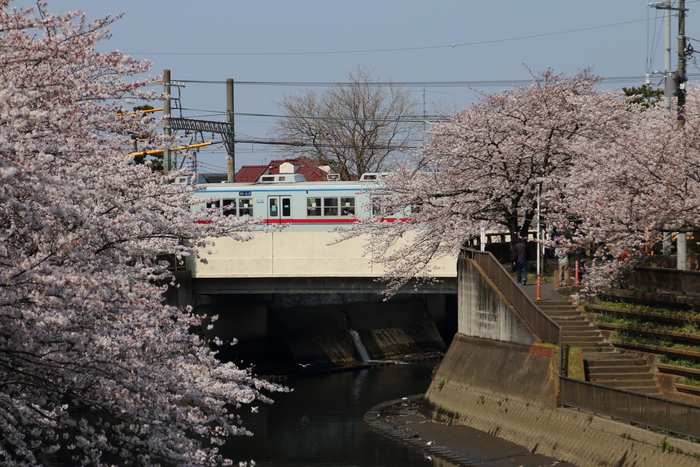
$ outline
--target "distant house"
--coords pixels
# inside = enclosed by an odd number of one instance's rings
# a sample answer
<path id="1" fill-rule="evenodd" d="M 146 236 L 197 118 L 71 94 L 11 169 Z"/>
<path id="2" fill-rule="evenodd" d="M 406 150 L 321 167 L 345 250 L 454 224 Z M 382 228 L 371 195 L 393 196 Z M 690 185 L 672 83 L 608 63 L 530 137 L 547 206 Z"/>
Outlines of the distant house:
<path id="1" fill-rule="evenodd" d="M 263 175 L 290 174 L 299 174 L 304 175 L 306 181 L 316 182 L 317 181 L 328 181 L 330 173 L 330 167 L 326 166 L 317 166 L 308 159 L 303 157 L 294 159 L 274 160 L 265 165 L 260 165 L 242 166 L 237 173 L 235 178 L 236 182 L 247 183 L 256 183 Z"/>
<path id="2" fill-rule="evenodd" d="M 330 166 L 318 166 L 314 164 L 309 159 L 302 157 L 294 159 L 274 160 L 265 165 L 243 165 L 235 175 L 235 181 L 238 183 L 254 183 L 259 182 L 261 177 L 266 175 L 289 174 L 300 174 L 304 176 L 306 181 L 317 182 L 343 179 L 337 174 L 330 174 Z M 199 174 L 199 183 L 217 183 L 226 182 L 228 178 L 227 173 L 212 173 L 210 174 Z"/>

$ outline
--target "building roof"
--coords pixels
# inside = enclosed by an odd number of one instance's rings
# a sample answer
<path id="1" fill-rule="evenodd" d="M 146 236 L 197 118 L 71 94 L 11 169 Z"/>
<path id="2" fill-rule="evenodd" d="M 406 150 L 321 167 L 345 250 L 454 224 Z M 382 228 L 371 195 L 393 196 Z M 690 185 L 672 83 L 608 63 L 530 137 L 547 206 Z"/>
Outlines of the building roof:
<path id="1" fill-rule="evenodd" d="M 266 165 L 242 166 L 236 175 L 235 181 L 245 183 L 253 183 L 259 180 L 262 175 L 271 175 L 280 174 L 280 167 L 284 164 L 290 164 L 293 168 L 293 173 L 303 175 L 307 181 L 328 181 L 327 176 L 328 172 L 322 168 L 315 165 L 308 158 L 302 157 L 292 159 L 273 160 Z"/>
<path id="2" fill-rule="evenodd" d="M 257 181 L 263 174 L 265 174 L 268 168 L 268 165 L 253 165 L 249 166 L 242 166 L 236 174 L 235 177 L 235 181 L 239 183 L 253 183 Z"/>

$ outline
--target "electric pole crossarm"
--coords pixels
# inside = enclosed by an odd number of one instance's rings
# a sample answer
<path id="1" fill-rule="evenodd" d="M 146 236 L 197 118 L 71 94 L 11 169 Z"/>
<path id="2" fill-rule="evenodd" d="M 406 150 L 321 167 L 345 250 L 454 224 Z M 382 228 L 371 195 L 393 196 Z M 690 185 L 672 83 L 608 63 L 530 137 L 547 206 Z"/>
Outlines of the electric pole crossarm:
<path id="1" fill-rule="evenodd" d="M 658 2 L 655 4 L 649 3 L 648 6 L 661 10 L 683 11 L 689 11 L 689 9 L 682 7 L 674 7 L 669 4 L 667 4 L 662 2 Z"/>
<path id="2" fill-rule="evenodd" d="M 234 136 L 230 123 L 199 120 L 184 118 L 168 118 L 170 129 L 174 131 L 193 131 L 219 134 L 223 136 L 224 142 L 227 149 L 234 144 Z"/>

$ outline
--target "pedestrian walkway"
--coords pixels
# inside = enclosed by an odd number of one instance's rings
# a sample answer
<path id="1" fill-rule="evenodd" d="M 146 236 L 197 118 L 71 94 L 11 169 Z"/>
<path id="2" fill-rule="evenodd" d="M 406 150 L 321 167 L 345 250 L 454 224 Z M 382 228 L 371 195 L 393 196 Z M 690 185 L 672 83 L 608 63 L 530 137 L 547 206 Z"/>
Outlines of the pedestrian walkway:
<path id="1" fill-rule="evenodd" d="M 555 291 L 553 283 L 546 283 L 540 285 L 540 301 L 563 301 L 564 297 L 560 295 Z M 528 285 L 521 286 L 521 288 L 526 295 L 530 297 L 534 301 L 536 301 L 537 295 L 537 286 L 536 281 L 532 283 L 528 283 Z"/>

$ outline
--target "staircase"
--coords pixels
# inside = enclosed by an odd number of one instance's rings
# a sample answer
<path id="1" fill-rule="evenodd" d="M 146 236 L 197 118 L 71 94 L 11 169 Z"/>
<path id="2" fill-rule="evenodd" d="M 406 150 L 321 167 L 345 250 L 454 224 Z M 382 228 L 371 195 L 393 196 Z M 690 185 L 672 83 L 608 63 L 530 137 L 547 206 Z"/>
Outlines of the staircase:
<path id="1" fill-rule="evenodd" d="M 654 395 L 658 395 L 662 393 L 657 381 L 654 377 L 650 367 L 645 358 L 619 353 L 612 344 L 604 342 L 599 329 L 593 324 L 586 320 L 577 306 L 570 302 L 545 301 L 536 303 L 538 307 L 554 320 L 562 328 L 562 345 L 581 348 L 583 355 L 587 380 L 612 387 Z"/>
<path id="2" fill-rule="evenodd" d="M 551 302 L 538 302 L 537 306 L 558 324 L 562 330 L 562 344 L 567 344 L 573 347 L 580 347 L 585 354 L 605 352 L 615 352 L 614 347 L 609 343 L 605 343 L 598 328 L 586 320 L 576 305 L 570 302 Z"/>
<path id="3" fill-rule="evenodd" d="M 644 358 L 639 357 L 627 356 L 623 354 L 610 354 L 607 358 L 603 356 L 596 359 L 585 359 L 586 374 L 587 380 L 598 383 L 617 388 L 649 394 L 661 396 L 662 392 L 652 372 L 651 367 Z"/>

